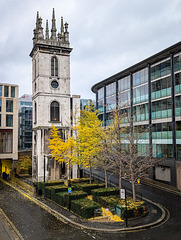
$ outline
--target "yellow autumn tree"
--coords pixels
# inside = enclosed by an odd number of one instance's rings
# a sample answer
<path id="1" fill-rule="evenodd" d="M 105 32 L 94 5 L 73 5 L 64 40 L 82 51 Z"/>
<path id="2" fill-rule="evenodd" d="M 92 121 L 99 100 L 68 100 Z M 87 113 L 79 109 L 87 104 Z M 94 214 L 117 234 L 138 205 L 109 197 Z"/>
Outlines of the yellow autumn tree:
<path id="1" fill-rule="evenodd" d="M 59 133 L 59 131 L 52 123 L 51 131 L 50 129 L 51 133 L 49 141 L 49 147 L 51 151 L 52 159 L 53 157 L 56 161 L 61 162 L 65 162 L 65 157 L 67 150 L 67 144 L 62 139 L 58 133 Z"/>
<path id="2" fill-rule="evenodd" d="M 75 140 L 76 144 L 77 158 L 73 159 L 77 164 L 81 164 L 82 166 L 86 168 L 90 168 L 90 182 L 91 184 L 92 170 L 93 165 L 94 167 L 96 157 L 97 157 L 100 152 L 101 148 L 101 141 L 103 132 L 102 127 L 102 122 L 99 120 L 98 115 L 96 110 L 95 112 L 92 105 L 91 107 L 87 107 L 87 109 L 81 111 L 81 115 L 80 117 L 79 124 L 77 127 L 78 136 Z"/>

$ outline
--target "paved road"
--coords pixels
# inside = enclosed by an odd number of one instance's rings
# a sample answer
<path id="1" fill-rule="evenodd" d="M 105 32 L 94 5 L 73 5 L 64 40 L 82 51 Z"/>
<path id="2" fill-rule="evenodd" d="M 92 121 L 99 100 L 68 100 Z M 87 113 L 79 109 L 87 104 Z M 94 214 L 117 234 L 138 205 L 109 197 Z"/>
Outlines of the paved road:
<path id="1" fill-rule="evenodd" d="M 145 185 L 141 184 L 136 186 L 137 192 L 142 194 L 142 196 L 160 204 L 168 209 L 170 213 L 170 219 L 164 224 L 159 227 L 154 228 L 139 232 L 133 233 L 128 233 L 124 235 L 125 239 L 131 240 L 134 239 L 158 240 L 162 239 L 165 240 L 181 240 L 181 197 L 174 194 Z M 108 175 L 109 179 L 113 183 L 117 185 L 118 185 L 118 176 L 113 176 L 109 174 Z M 122 180 L 122 182 L 123 186 L 127 188 L 128 190 L 131 189 L 131 184 L 127 181 L 126 180 Z M 94 170 L 94 173 L 96 173 L 103 177 L 104 175 L 103 173 L 97 170 Z M 120 239 L 115 237 L 114 239 Z"/>
<path id="2" fill-rule="evenodd" d="M 21 234 L 24 239 L 33 240 L 55 240 L 53 239 L 67 240 L 71 239 L 78 240 L 87 240 L 91 239 L 104 240 L 112 239 L 117 240 L 123 239 L 132 240 L 144 240 L 155 240 L 159 239 L 168 240 L 181 240 L 181 197 L 171 194 L 162 191 L 154 188 L 142 185 L 141 189 L 143 196 L 151 199 L 156 202 L 158 202 L 168 208 L 171 214 L 170 219 L 164 224 L 158 227 L 142 231 L 129 233 L 113 234 L 98 232 L 98 233 L 81 230 L 64 223 L 57 219 L 49 213 L 25 197 L 24 197 L 17 191 L 1 182 L 0 183 L 0 207 L 14 224 Z M 125 181 L 125 185 L 129 185 L 129 183 Z"/>
<path id="3" fill-rule="evenodd" d="M 18 230 L 24 239 L 31 240 L 67 240 L 71 239 L 76 240 L 84 240 L 95 239 L 97 238 L 94 233 L 84 232 L 70 226 L 70 225 L 63 223 L 55 217 L 45 210 L 28 199 L 28 198 L 24 197 L 18 192 L 12 188 L 0 181 L 0 207 L 8 217 Z"/>

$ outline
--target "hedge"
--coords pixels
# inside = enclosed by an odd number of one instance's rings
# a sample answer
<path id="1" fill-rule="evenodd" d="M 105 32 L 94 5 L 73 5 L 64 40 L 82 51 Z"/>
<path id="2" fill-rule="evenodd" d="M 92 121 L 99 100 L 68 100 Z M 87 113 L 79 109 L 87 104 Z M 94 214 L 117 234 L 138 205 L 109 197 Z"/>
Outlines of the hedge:
<path id="1" fill-rule="evenodd" d="M 89 183 L 90 179 L 91 178 L 77 178 L 75 179 L 70 179 L 71 184 L 84 183 Z M 93 180 L 92 179 L 92 181 L 93 181 Z"/>
<path id="2" fill-rule="evenodd" d="M 59 185 L 61 186 L 53 186 L 49 187 L 51 190 L 51 200 L 54 200 L 55 199 L 55 195 L 60 192 L 68 192 L 68 187 L 64 185 Z"/>
<path id="3" fill-rule="evenodd" d="M 75 213 L 84 218 L 88 219 L 94 217 L 94 211 L 98 208 L 102 207 L 101 206 L 100 204 L 89 199 L 87 198 L 83 198 L 85 199 L 73 200 L 71 203 L 71 210 Z"/>
<path id="4" fill-rule="evenodd" d="M 58 193 L 55 195 L 55 202 L 63 206 L 68 208 L 69 201 L 69 197 L 72 202 L 72 200 L 81 199 L 87 197 L 87 193 L 82 191 L 73 191 L 70 195 L 68 192 L 64 192 Z"/>
<path id="5" fill-rule="evenodd" d="M 105 196 L 114 195 L 118 195 L 119 193 L 119 187 L 111 187 L 109 188 L 105 188 L 95 189 L 91 191 L 92 197 L 94 201 L 97 201 L 100 196 Z"/>
<path id="6" fill-rule="evenodd" d="M 64 181 L 62 180 L 57 180 L 55 181 L 47 181 L 45 182 L 45 186 L 49 186 L 62 185 L 64 184 Z M 36 188 L 41 189 L 43 190 L 44 184 L 44 182 L 39 182 L 37 183 L 36 184 Z"/>
<path id="7" fill-rule="evenodd" d="M 91 190 L 99 188 L 103 188 L 105 186 L 104 182 L 103 184 L 77 184 L 73 185 L 74 189 L 79 190 L 83 190 L 81 191 L 87 192 L 88 196 L 89 195 L 91 194 Z"/>

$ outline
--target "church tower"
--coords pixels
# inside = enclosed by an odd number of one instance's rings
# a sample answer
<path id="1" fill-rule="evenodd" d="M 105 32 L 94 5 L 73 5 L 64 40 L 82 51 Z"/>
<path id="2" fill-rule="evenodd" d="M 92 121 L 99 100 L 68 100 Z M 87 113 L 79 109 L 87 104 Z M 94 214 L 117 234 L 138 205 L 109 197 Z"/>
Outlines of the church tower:
<path id="1" fill-rule="evenodd" d="M 51 157 L 50 151 L 48 147 L 49 143 L 50 131 L 52 124 L 59 129 L 62 138 L 65 138 L 70 129 L 72 109 L 76 106 L 80 106 L 80 96 L 75 95 L 71 97 L 70 92 L 70 54 L 73 48 L 70 48 L 68 27 L 68 23 L 63 24 L 63 18 L 61 18 L 60 25 L 60 31 L 57 35 L 55 12 L 53 8 L 51 31 L 49 33 L 49 28 L 48 19 L 46 22 L 45 36 L 43 32 L 42 19 L 37 11 L 36 28 L 34 29 L 33 46 L 30 56 L 32 59 L 32 89 L 33 111 L 33 127 L 32 152 L 33 166 L 32 173 L 35 181 L 42 181 L 45 174 L 46 180 L 52 180 L 59 179 L 66 171 L 66 166 L 61 165 L 53 160 Z"/>

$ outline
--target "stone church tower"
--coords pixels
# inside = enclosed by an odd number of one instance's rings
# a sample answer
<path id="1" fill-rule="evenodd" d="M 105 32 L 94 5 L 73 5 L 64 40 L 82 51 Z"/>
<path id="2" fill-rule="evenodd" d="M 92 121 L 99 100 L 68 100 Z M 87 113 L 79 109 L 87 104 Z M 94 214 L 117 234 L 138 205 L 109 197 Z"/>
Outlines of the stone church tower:
<path id="1" fill-rule="evenodd" d="M 37 12 L 36 27 L 34 30 L 33 44 L 33 48 L 30 54 L 32 61 L 32 89 L 33 111 L 33 127 L 32 152 L 33 166 L 32 173 L 35 181 L 42 181 L 45 174 L 46 180 L 51 180 L 60 179 L 66 172 L 66 168 L 65 164 L 60 164 L 51 159 L 51 155 L 48 146 L 49 145 L 50 129 L 52 124 L 59 129 L 62 138 L 65 138 L 69 131 L 72 124 L 72 117 L 75 108 L 80 106 L 80 96 L 75 95 L 71 97 L 70 92 L 70 54 L 73 48 L 70 48 L 68 27 L 68 23 L 63 24 L 63 18 L 61 18 L 60 29 L 60 33 L 57 34 L 55 13 L 53 8 L 51 35 L 49 32 L 48 19 L 46 23 L 45 37 L 44 35 L 42 25 L 42 19 Z M 76 168 L 74 166 L 72 177 L 77 177 Z"/>

